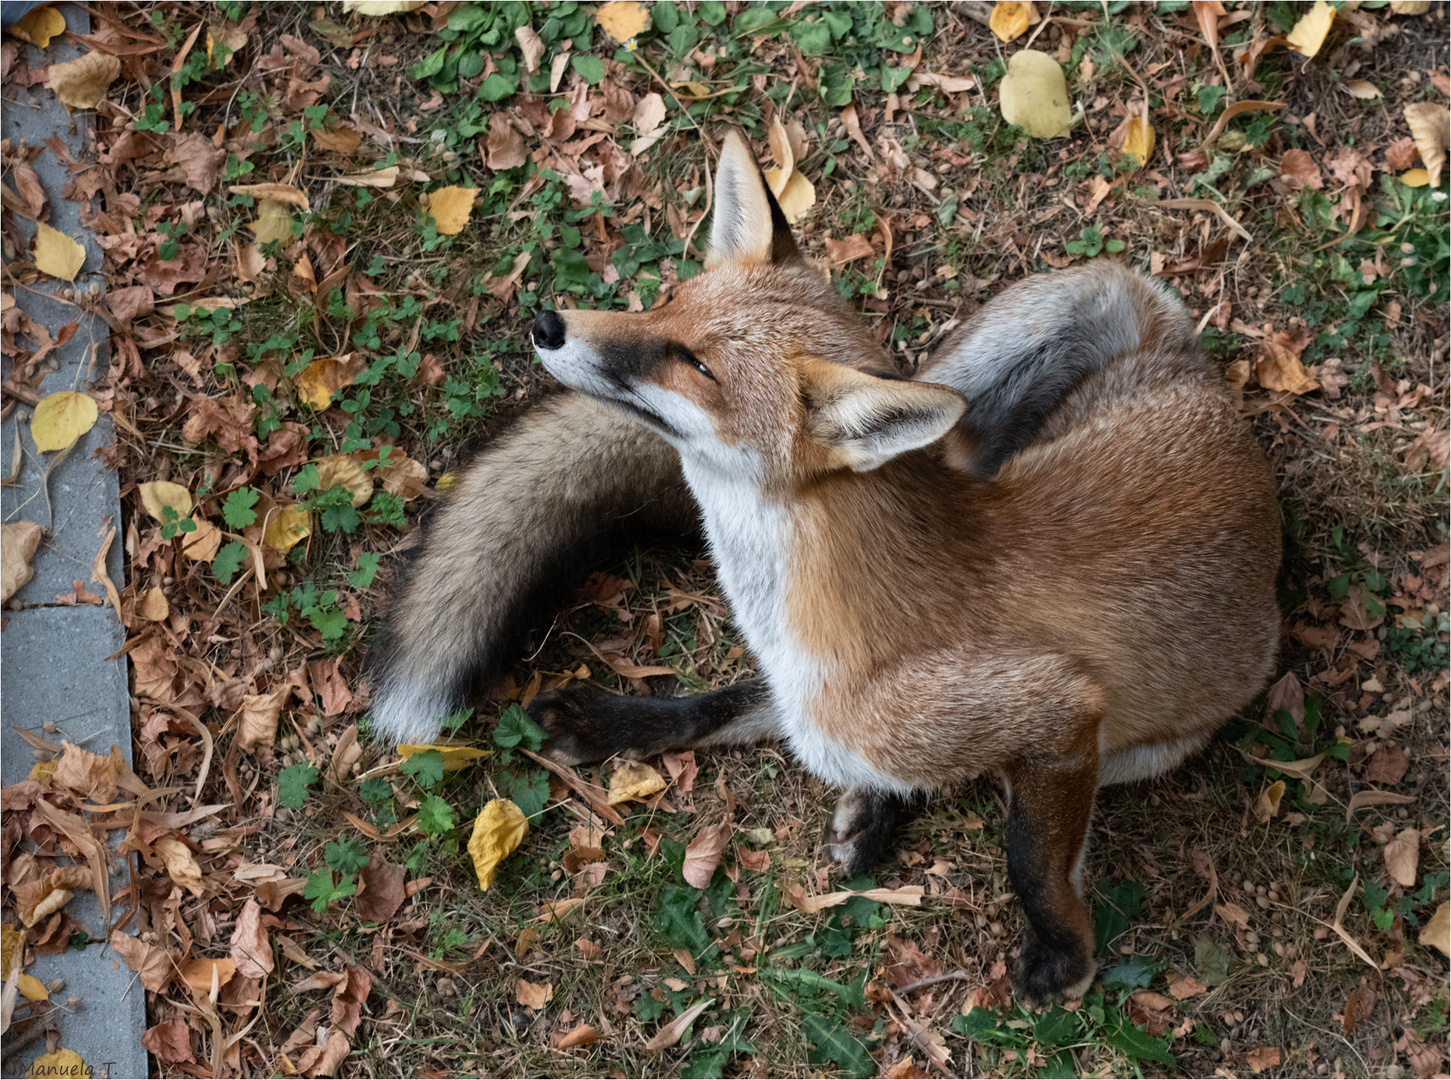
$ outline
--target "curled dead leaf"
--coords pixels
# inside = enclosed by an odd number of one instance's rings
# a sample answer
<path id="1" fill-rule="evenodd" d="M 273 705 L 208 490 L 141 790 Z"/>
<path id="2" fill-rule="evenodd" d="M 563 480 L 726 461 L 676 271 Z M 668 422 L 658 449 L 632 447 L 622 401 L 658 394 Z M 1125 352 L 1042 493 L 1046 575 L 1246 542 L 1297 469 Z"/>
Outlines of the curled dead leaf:
<path id="1" fill-rule="evenodd" d="M 1434 187 L 1439 186 L 1448 148 L 1451 144 L 1451 108 L 1431 102 L 1420 102 L 1405 106 L 1403 113 L 1429 177 L 1429 184 Z"/>
<path id="2" fill-rule="evenodd" d="M 1413 828 L 1407 828 L 1399 833 L 1386 844 L 1384 855 L 1388 873 L 1393 880 L 1404 887 L 1415 887 L 1417 881 L 1420 835 L 1419 831 Z"/>
<path id="3" fill-rule="evenodd" d="M 1285 782 L 1281 780 L 1270 785 L 1262 791 L 1256 801 L 1254 810 L 1257 821 L 1263 824 L 1268 822 L 1277 815 L 1282 797 L 1286 788 Z"/>
<path id="4" fill-rule="evenodd" d="M 1023 0 L 997 0 L 990 15 L 989 28 L 1002 42 L 1010 42 L 1023 34 L 1037 19 L 1032 4 Z"/>
<path id="5" fill-rule="evenodd" d="M 665 789 L 666 782 L 657 771 L 645 764 L 629 762 L 622 766 L 611 776 L 609 784 L 608 805 L 613 806 L 632 800 L 643 800 Z"/>
<path id="6" fill-rule="evenodd" d="M 121 62 L 118 57 L 92 51 L 70 62 L 51 65 L 48 70 L 47 84 L 65 105 L 79 109 L 93 109 L 104 100 L 110 85 L 120 74 Z"/>
<path id="7" fill-rule="evenodd" d="M 34 572 L 31 561 L 37 550 L 45 530 L 34 522 L 20 521 L 0 526 L 0 604 L 8 601 L 16 592 L 33 578 Z"/>
<path id="8" fill-rule="evenodd" d="M 1418 940 L 1421 945 L 1435 948 L 1445 956 L 1451 957 L 1451 902 L 1442 902 L 1431 918 L 1421 930 Z"/>
<path id="9" fill-rule="evenodd" d="M 474 828 L 467 847 L 473 862 L 480 888 L 483 892 L 492 886 L 495 869 L 499 863 L 518 847 L 529 829 L 527 819 L 519 807 L 509 800 L 495 799 L 487 803 L 474 822 Z"/>
<path id="10" fill-rule="evenodd" d="M 1324 0 L 1316 0 L 1307 13 L 1300 17 L 1285 39 L 1287 44 L 1296 51 L 1308 58 L 1313 57 L 1319 52 L 1334 21 L 1336 11 Z"/>

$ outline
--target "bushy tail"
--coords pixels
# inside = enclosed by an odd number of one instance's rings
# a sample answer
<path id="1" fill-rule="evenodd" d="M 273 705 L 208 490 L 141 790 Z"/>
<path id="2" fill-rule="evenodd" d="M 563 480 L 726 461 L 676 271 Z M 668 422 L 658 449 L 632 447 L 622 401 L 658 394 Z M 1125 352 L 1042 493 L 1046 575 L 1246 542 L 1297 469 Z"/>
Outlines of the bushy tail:
<path id="1" fill-rule="evenodd" d="M 966 395 L 969 405 L 960 423 L 977 436 L 972 471 L 988 478 L 1037 437 L 1045 421 L 1087 377 L 1131 351 L 1152 352 L 1163 363 L 1202 366 L 1192 322 L 1182 303 L 1161 285 L 1121 265 L 1105 260 L 1070 270 L 1033 276 L 1010 286 L 982 308 L 937 348 L 918 378 L 955 387 Z"/>
<path id="2" fill-rule="evenodd" d="M 375 739 L 424 744 L 437 736 L 441 720 L 463 706 L 471 692 L 490 683 L 512 664 L 531 615 L 572 585 L 624 533 L 647 529 L 690 530 L 696 509 L 681 476 L 678 456 L 663 440 L 629 418 L 583 396 L 569 394 L 537 406 L 465 468 L 461 480 L 426 529 L 421 551 L 399 580 L 369 657 Z"/>

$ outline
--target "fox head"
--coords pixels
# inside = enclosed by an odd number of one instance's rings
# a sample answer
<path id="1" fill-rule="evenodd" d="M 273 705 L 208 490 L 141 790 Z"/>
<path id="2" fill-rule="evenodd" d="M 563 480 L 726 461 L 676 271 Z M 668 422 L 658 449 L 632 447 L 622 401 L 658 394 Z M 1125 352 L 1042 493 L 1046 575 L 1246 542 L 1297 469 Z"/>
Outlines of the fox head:
<path id="1" fill-rule="evenodd" d="M 643 313 L 573 310 L 541 313 L 532 326 L 531 340 L 546 369 L 564 384 L 630 414 L 668 440 L 688 463 L 766 482 L 799 480 L 834 469 L 869 470 L 902 453 L 933 443 L 951 429 L 966 408 L 961 394 L 946 387 L 900 380 L 868 328 L 836 293 L 823 269 L 803 258 L 744 138 L 732 131 L 725 139 L 714 182 L 714 207 L 709 251 L 703 272 L 675 287 L 666 301 Z"/>

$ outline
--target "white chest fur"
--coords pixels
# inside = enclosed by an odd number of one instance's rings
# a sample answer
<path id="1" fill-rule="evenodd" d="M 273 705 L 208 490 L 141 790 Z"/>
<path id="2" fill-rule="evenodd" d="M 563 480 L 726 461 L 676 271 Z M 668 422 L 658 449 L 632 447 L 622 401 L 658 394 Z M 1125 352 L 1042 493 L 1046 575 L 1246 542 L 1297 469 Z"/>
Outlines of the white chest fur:
<path id="1" fill-rule="evenodd" d="M 786 613 L 794 542 L 792 520 L 788 508 L 765 498 L 747 469 L 727 474 L 682 455 L 685 475 L 702 509 L 707 538 L 734 615 L 769 684 L 782 720 L 782 734 L 805 769 L 825 782 L 848 788 L 869 788 L 909 794 L 911 787 L 874 767 L 842 743 L 825 735 L 813 718 L 822 705 L 822 690 L 833 676 L 830 661 L 807 652 L 793 632 Z"/>

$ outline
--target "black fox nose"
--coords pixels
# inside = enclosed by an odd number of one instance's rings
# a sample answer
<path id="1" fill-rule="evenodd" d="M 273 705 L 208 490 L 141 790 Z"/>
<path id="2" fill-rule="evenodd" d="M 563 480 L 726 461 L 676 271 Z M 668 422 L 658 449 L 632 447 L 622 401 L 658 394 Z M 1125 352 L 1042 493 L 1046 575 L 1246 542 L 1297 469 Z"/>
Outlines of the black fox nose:
<path id="1" fill-rule="evenodd" d="M 566 328 L 564 320 L 557 312 L 547 310 L 540 313 L 534 321 L 531 330 L 531 338 L 536 347 L 553 351 L 562 347 L 566 339 Z"/>

